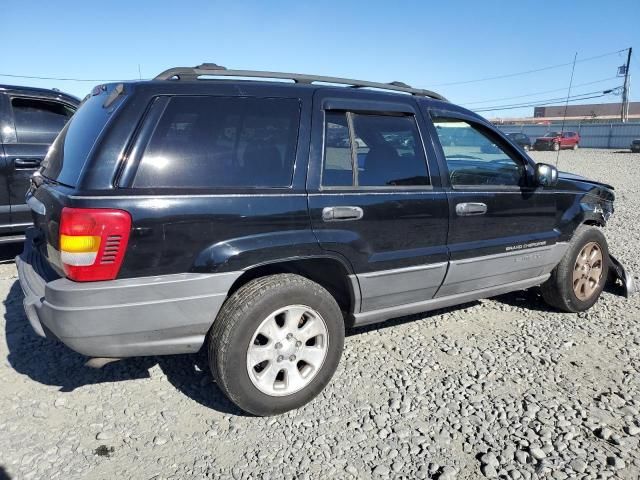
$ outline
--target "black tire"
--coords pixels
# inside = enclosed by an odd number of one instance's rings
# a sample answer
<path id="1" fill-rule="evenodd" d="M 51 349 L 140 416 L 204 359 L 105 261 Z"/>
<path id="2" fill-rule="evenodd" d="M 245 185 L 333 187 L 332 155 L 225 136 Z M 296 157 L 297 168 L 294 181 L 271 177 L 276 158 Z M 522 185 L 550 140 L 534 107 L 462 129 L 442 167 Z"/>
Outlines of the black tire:
<path id="1" fill-rule="evenodd" d="M 227 299 L 220 311 L 209 334 L 209 362 L 212 373 L 219 387 L 228 398 L 241 409 L 258 416 L 266 416 L 278 414 L 300 407 L 310 401 L 324 389 L 332 377 L 339 363 L 343 350 L 345 327 L 341 311 L 335 299 L 321 286 L 301 276 L 292 274 L 279 274 L 259 278 L 248 282 Z M 324 320 L 328 334 L 328 348 L 324 362 L 309 384 L 297 392 L 284 396 L 271 396 L 260 391 L 251 380 L 247 367 L 247 350 L 254 334 L 264 319 L 279 309 L 289 305 L 306 305 L 318 312 Z"/>
<path id="2" fill-rule="evenodd" d="M 568 312 L 579 312 L 586 311 L 594 305 L 600 296 L 607 280 L 609 267 L 609 255 L 607 241 L 601 230 L 595 227 L 583 225 L 577 229 L 562 260 L 553 270 L 550 277 L 541 287 L 543 299 L 550 305 L 560 310 Z M 573 287 L 573 273 L 579 253 L 589 242 L 594 242 L 600 247 L 602 255 L 602 272 L 597 286 L 589 298 L 583 300 L 577 297 Z"/>
<path id="3" fill-rule="evenodd" d="M 530 148 L 529 146 L 525 144 L 524 146 L 523 144 L 523 149 L 526 153 L 527 152 L 531 149 Z"/>
<path id="4" fill-rule="evenodd" d="M 554 143 L 552 149 L 553 147 L 553 151 L 559 151 L 560 149 L 560 144 L 558 143 Z"/>
<path id="5" fill-rule="evenodd" d="M 577 142 L 572 148 L 574 151 L 577 150 L 578 150 L 579 146 Z"/>

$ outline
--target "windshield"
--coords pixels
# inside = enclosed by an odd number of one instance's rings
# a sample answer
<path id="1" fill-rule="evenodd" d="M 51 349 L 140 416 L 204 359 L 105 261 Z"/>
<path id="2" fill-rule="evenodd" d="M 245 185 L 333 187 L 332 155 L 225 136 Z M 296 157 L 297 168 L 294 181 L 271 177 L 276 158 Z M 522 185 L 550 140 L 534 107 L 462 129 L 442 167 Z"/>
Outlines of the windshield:
<path id="1" fill-rule="evenodd" d="M 552 132 L 550 132 L 546 134 L 545 133 L 545 137 L 556 137 L 561 136 L 561 133 L 556 131 Z"/>

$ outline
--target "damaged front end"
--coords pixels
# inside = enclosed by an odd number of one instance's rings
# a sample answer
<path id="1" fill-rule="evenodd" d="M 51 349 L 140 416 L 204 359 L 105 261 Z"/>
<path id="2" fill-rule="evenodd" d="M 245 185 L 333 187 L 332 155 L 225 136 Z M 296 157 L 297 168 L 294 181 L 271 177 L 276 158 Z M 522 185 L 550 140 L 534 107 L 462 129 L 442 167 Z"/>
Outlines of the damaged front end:
<path id="1" fill-rule="evenodd" d="M 635 285 L 632 274 L 626 271 L 624 267 L 617 258 L 610 254 L 609 255 L 610 264 L 609 273 L 609 282 L 613 287 L 615 289 L 620 291 L 620 294 L 627 298 L 629 298 L 631 294 L 635 293 Z"/>

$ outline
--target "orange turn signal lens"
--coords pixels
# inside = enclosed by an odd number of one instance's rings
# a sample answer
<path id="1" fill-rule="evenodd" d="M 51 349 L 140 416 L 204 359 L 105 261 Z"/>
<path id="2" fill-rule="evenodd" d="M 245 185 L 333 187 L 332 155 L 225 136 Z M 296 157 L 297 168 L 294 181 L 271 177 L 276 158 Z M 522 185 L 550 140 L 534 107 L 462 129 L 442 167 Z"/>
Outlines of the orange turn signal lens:
<path id="1" fill-rule="evenodd" d="M 97 252 L 100 246 L 101 239 L 100 236 L 90 236 L 86 235 L 76 236 L 71 236 L 62 234 L 60 237 L 60 250 L 64 252 L 73 253 L 80 253 Z"/>

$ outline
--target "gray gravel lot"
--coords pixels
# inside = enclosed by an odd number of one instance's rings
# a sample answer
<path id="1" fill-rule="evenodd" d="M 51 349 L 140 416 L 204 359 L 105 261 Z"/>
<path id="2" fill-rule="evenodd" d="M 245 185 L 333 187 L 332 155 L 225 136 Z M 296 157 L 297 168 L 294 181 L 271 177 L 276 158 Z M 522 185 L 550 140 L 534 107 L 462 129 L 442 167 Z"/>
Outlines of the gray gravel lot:
<path id="1" fill-rule="evenodd" d="M 330 386 L 310 405 L 279 417 L 257 418 L 245 416 L 226 400 L 212 382 L 203 355 L 129 359 L 95 370 L 82 366 L 87 359 L 54 342 L 37 337 L 29 327 L 22 310 L 22 297 L 11 258 L 17 250 L 4 247 L 0 252 L 6 262 L 0 266 L 0 297 L 4 299 L 0 343 L 0 479 L 79 478 L 375 478 L 386 477 L 458 479 L 485 478 L 640 478 L 640 294 L 628 300 L 607 292 L 590 312 L 576 315 L 549 311 L 535 289 L 349 332 L 341 364 Z M 560 168 L 612 183 L 617 189 L 617 210 L 606 230 L 611 250 L 631 271 L 640 272 L 640 155 L 599 150 L 579 150 L 560 153 Z M 537 161 L 555 162 L 555 152 L 532 152 Z"/>

